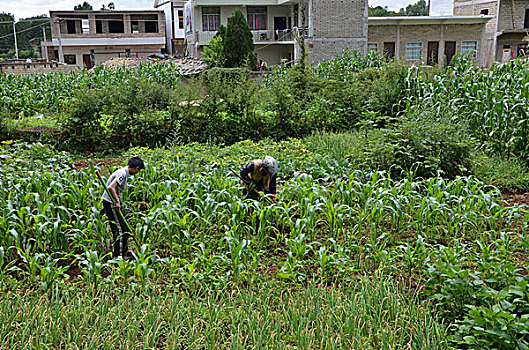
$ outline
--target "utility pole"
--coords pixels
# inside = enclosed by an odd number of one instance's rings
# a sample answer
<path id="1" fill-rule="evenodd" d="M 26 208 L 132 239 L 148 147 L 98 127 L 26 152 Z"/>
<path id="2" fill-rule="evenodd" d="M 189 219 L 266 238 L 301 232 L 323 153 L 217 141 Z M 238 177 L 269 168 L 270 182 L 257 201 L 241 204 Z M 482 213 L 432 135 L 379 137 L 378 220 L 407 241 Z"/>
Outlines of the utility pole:
<path id="1" fill-rule="evenodd" d="M 13 21 L 13 29 L 14 37 L 15 53 L 15 58 L 18 59 L 18 50 L 17 41 L 16 30 L 15 21 Z"/>
<path id="2" fill-rule="evenodd" d="M 58 23 L 58 38 L 59 46 L 58 53 L 59 57 L 58 59 L 60 63 L 64 63 L 63 49 L 62 45 L 61 28 L 61 21 L 60 19 L 56 19 Z"/>
<path id="3" fill-rule="evenodd" d="M 44 47 L 43 58 L 47 61 L 49 61 L 48 56 L 47 40 L 46 35 L 46 25 L 42 26 L 43 34 L 43 39 Z"/>

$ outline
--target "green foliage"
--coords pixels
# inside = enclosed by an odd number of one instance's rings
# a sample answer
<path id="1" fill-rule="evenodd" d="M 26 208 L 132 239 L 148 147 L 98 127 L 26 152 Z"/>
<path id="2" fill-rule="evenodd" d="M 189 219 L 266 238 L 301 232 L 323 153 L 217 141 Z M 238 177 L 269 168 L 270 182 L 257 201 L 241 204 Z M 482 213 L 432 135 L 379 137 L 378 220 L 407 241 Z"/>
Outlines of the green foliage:
<path id="1" fill-rule="evenodd" d="M 509 159 L 505 159 L 497 156 L 488 156 L 480 152 L 474 158 L 472 166 L 472 172 L 479 178 L 485 182 L 493 185 L 505 191 L 513 193 L 525 193 L 529 191 L 529 171 L 523 161 L 514 157 Z"/>
<path id="2" fill-rule="evenodd" d="M 74 10 L 77 11 L 82 11 L 80 10 L 89 11 L 93 10 L 93 7 L 86 1 L 81 4 L 74 6 Z"/>
<path id="3" fill-rule="evenodd" d="M 251 70 L 257 70 L 257 62 L 254 50 L 253 36 L 245 17 L 241 11 L 237 10 L 228 20 L 228 21 L 223 42 L 224 47 L 225 67 L 229 68 L 238 67 L 245 67 Z"/>
<path id="4" fill-rule="evenodd" d="M 210 40 L 208 45 L 204 47 L 202 54 L 203 58 L 201 59 L 208 64 L 213 67 L 225 67 L 226 61 L 226 57 L 224 51 L 224 41 L 226 29 L 223 25 L 220 25 L 217 34 Z"/>

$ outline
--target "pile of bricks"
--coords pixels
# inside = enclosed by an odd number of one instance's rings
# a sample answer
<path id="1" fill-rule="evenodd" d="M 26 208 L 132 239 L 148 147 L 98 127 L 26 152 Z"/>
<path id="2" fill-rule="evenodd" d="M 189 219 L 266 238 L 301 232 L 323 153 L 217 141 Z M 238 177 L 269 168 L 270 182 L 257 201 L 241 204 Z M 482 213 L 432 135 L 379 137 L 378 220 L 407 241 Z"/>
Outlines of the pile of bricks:
<path id="1" fill-rule="evenodd" d="M 173 65 L 178 72 L 183 75 L 190 75 L 199 74 L 207 68 L 207 64 L 206 64 L 200 60 L 189 58 L 177 58 L 179 59 L 172 58 L 168 59 L 146 58 L 113 58 L 108 60 L 102 64 L 105 67 L 116 67 L 114 68 L 125 66 L 130 69 L 134 69 L 138 67 L 142 62 L 147 62 L 153 64 L 159 62 L 163 62 L 167 64 Z"/>

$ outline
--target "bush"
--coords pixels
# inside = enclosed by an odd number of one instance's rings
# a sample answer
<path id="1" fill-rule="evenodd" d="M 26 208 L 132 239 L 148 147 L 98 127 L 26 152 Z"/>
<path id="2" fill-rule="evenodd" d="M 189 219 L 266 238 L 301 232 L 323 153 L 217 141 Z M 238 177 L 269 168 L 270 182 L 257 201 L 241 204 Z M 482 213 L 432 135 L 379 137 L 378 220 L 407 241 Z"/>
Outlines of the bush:
<path id="1" fill-rule="evenodd" d="M 63 123 L 61 138 L 65 146 L 84 151 L 104 149 L 115 149 L 132 146 L 153 146 L 164 143 L 168 136 L 178 131 L 179 123 L 168 110 L 176 101 L 175 92 L 165 86 L 151 82 L 124 81 L 122 86 L 116 87 L 106 87 L 78 92 Z"/>
<path id="2" fill-rule="evenodd" d="M 498 156 L 488 156 L 479 152 L 473 160 L 472 165 L 473 172 L 478 178 L 484 182 L 495 186 L 505 191 L 516 193 L 524 193 L 529 191 L 529 172 L 523 161 L 517 158 L 505 159 Z"/>
<path id="3" fill-rule="evenodd" d="M 440 173 L 443 177 L 452 178 L 470 173 L 471 145 L 468 139 L 458 131 L 458 127 L 450 124 L 410 120 L 406 120 L 393 127 L 379 130 L 370 130 L 366 132 L 364 140 L 358 146 L 357 152 L 349 157 L 352 162 L 363 168 L 374 170 L 385 170 L 390 172 L 392 176 L 398 178 L 404 176 L 408 171 L 413 171 L 416 176 L 426 178 L 436 176 Z"/>

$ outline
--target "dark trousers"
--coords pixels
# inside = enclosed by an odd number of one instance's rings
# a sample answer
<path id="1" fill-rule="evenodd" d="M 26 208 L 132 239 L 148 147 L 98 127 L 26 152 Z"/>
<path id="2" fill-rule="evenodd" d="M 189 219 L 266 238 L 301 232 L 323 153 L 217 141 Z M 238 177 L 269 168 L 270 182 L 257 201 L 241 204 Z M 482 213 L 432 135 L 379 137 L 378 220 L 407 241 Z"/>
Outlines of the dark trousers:
<path id="1" fill-rule="evenodd" d="M 117 210 L 112 203 L 103 200 L 104 209 L 106 214 L 109 219 L 112 232 L 113 236 L 113 257 L 115 258 L 120 255 L 125 258 L 127 254 L 128 250 L 127 242 L 129 237 L 129 231 L 127 226 L 125 222 L 119 214 Z"/>

